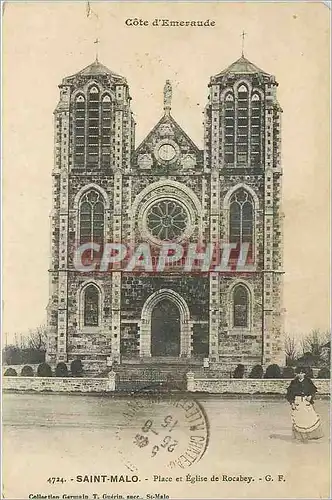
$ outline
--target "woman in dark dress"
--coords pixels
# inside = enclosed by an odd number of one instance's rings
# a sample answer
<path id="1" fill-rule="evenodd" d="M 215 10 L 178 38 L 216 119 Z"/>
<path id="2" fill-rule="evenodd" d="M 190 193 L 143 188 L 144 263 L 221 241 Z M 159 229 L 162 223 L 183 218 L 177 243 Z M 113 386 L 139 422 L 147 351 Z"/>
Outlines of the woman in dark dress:
<path id="1" fill-rule="evenodd" d="M 316 412 L 313 405 L 314 399 L 317 389 L 310 378 L 306 376 L 305 370 L 302 366 L 296 369 L 296 376 L 291 382 L 288 388 L 286 397 L 291 406 L 292 413 L 291 414 L 293 425 L 293 435 L 297 440 L 306 441 L 310 439 L 318 439 L 323 436 L 321 427 L 320 418 Z"/>

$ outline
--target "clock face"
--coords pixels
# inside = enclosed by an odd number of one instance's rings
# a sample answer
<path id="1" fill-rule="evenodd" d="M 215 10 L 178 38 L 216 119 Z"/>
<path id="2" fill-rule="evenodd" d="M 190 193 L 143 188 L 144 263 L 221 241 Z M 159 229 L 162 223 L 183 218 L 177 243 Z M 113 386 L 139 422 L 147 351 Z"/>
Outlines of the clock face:
<path id="1" fill-rule="evenodd" d="M 158 150 L 158 155 L 160 159 L 166 161 L 170 161 L 174 159 L 177 153 L 175 147 L 171 144 L 167 143 L 162 145 L 161 145 Z"/>

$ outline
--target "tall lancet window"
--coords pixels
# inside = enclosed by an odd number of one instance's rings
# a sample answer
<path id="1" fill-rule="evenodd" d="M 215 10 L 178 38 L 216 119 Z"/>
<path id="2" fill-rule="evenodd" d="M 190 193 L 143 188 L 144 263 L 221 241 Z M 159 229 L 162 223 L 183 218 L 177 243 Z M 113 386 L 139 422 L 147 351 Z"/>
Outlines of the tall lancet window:
<path id="1" fill-rule="evenodd" d="M 74 148 L 75 160 L 75 167 L 80 168 L 84 168 L 85 160 L 85 99 L 83 95 L 78 95 L 75 100 L 74 136 L 75 144 Z"/>
<path id="2" fill-rule="evenodd" d="M 230 243 L 235 243 L 238 245 L 245 243 L 249 244 L 248 258 L 252 258 L 253 252 L 253 237 L 254 215 L 254 205 L 252 197 L 248 192 L 241 188 L 234 193 L 231 198 L 230 203 L 229 237 Z"/>
<path id="3" fill-rule="evenodd" d="M 109 95 L 105 95 L 102 99 L 102 106 L 101 113 L 102 111 L 101 122 L 101 128 L 102 126 L 101 133 L 101 151 L 102 167 L 110 167 L 110 159 L 111 137 L 111 99 Z"/>
<path id="4" fill-rule="evenodd" d="M 98 288 L 92 284 L 87 286 L 84 290 L 84 326 L 99 326 L 99 308 L 100 294 Z"/>
<path id="5" fill-rule="evenodd" d="M 253 93 L 251 101 L 251 165 L 255 166 L 260 164 L 261 160 L 261 101 L 259 93 Z"/>
<path id="6" fill-rule="evenodd" d="M 235 130 L 235 113 L 234 98 L 232 94 L 228 93 L 225 99 L 225 111 L 224 124 L 225 122 L 224 131 L 224 153 L 225 163 L 234 164 L 234 152 Z"/>
<path id="7" fill-rule="evenodd" d="M 99 162 L 99 105 L 100 95 L 99 90 L 97 86 L 93 86 L 89 88 L 88 99 L 88 118 L 87 141 L 87 167 L 96 167 Z"/>
<path id="8" fill-rule="evenodd" d="M 249 108 L 248 91 L 247 87 L 243 83 L 238 89 L 238 97 L 237 120 L 237 165 L 239 166 L 246 165 L 248 161 L 248 140 L 249 136 L 248 132 L 249 126 Z"/>
<path id="9" fill-rule="evenodd" d="M 91 190 L 86 193 L 81 197 L 79 220 L 79 239 L 81 244 L 86 243 L 96 243 L 102 245 L 104 238 L 104 201 L 102 195 L 97 191 Z"/>
<path id="10" fill-rule="evenodd" d="M 246 287 L 242 285 L 237 285 L 233 291 L 233 327 L 242 327 L 247 328 L 249 325 L 249 295 L 248 291 Z"/>

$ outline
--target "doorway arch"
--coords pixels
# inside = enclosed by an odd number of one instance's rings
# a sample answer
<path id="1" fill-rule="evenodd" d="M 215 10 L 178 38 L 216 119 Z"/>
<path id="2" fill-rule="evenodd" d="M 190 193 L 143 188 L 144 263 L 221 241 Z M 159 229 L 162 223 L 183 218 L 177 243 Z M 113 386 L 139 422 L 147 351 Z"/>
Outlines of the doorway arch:
<path id="1" fill-rule="evenodd" d="M 152 350 L 152 327 L 153 320 L 156 315 L 154 312 L 155 307 L 159 306 L 158 320 L 161 321 L 162 303 L 166 304 L 170 302 L 172 303 L 172 310 L 175 311 L 175 307 L 177 308 L 179 321 L 179 346 L 178 355 L 181 357 L 190 357 L 191 353 L 191 334 L 192 326 L 190 320 L 190 314 L 188 306 L 184 299 L 176 292 L 170 289 L 161 289 L 149 296 L 142 309 L 140 329 L 140 356 L 142 357 L 155 355 L 155 346 Z M 175 342 L 176 332 L 174 332 L 174 344 Z M 175 322 L 173 322 L 172 328 L 175 328 Z"/>

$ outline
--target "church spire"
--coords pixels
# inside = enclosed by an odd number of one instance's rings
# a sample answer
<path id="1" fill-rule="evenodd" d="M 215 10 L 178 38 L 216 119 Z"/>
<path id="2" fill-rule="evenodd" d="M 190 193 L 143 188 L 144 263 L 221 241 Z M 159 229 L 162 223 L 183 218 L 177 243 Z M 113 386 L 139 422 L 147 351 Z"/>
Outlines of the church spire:
<path id="1" fill-rule="evenodd" d="M 98 57 L 98 50 L 100 41 L 97 37 L 96 40 L 92 43 L 96 44 L 96 57 L 95 62 L 99 63 L 97 62 L 99 62 Z"/>
<path id="2" fill-rule="evenodd" d="M 172 90 L 172 86 L 170 80 L 166 80 L 166 82 L 164 88 L 164 111 L 166 115 L 169 115 L 171 111 Z"/>
<path id="3" fill-rule="evenodd" d="M 242 39 L 242 57 L 244 57 L 244 52 L 245 36 L 248 34 L 246 33 L 245 33 L 244 29 L 241 35 Z"/>

